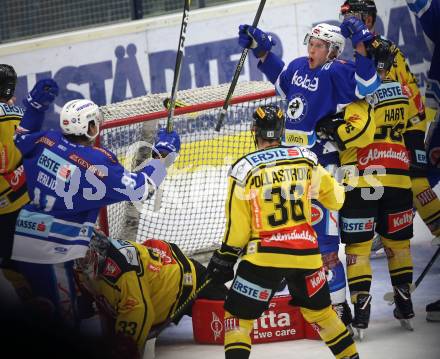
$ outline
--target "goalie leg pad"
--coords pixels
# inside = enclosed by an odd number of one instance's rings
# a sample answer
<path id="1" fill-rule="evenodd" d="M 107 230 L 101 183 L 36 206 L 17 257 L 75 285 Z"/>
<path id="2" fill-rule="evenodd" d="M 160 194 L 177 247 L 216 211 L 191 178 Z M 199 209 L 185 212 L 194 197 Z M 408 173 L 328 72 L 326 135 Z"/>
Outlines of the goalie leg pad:
<path id="1" fill-rule="evenodd" d="M 429 183 L 428 179 L 423 177 L 424 178 L 412 178 L 412 182 L 413 202 L 419 214 L 422 219 L 426 224 L 430 230 L 433 235 L 438 236 L 440 235 L 440 201 L 436 194 L 432 189 Z"/>
<path id="2" fill-rule="evenodd" d="M 268 309 L 269 302 L 278 288 L 283 276 L 282 270 L 277 269 L 257 266 L 244 260 L 238 264 L 237 272 L 227 296 L 224 307 L 228 311 L 232 314 L 240 318 L 247 319 L 258 319 L 264 311 Z"/>
<path id="3" fill-rule="evenodd" d="M 245 359 L 249 358 L 250 353 L 251 349 L 251 341 L 250 334 L 253 327 L 253 320 L 241 319 L 233 315 L 227 311 L 225 311 L 224 323 L 225 333 L 224 346 L 226 359 Z"/>
<path id="4" fill-rule="evenodd" d="M 344 358 L 353 356 L 358 353 L 355 344 L 351 335 L 344 324 L 339 318 L 334 310 L 329 306 L 320 310 L 312 310 L 301 307 L 301 311 L 306 321 L 319 329 L 318 331 L 320 336 L 332 352 L 336 358 Z"/>
<path id="5" fill-rule="evenodd" d="M 395 286 L 412 283 L 413 277 L 413 266 L 412 259 L 410 251 L 410 240 L 397 241 L 382 237 L 382 239 L 385 249 L 387 255 L 388 265 L 392 285 Z"/>
<path id="6" fill-rule="evenodd" d="M 350 292 L 352 297 L 359 292 L 369 292 L 370 290 L 372 278 L 372 272 L 370 260 L 370 255 L 372 243 L 372 239 L 361 243 L 347 244 L 345 248 L 347 271 L 347 278 Z"/>

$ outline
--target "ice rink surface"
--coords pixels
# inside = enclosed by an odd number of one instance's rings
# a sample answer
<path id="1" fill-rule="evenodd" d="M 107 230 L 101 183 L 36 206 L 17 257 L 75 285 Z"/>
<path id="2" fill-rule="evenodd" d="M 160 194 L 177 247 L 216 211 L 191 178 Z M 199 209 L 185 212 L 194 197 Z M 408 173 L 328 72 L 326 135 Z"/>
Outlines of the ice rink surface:
<path id="1" fill-rule="evenodd" d="M 373 273 L 372 296 L 372 311 L 370 325 L 362 342 L 356 342 L 361 359 L 440 359 L 440 323 L 426 322 L 425 305 L 440 299 L 440 258 L 434 265 L 413 294 L 413 300 L 416 316 L 413 321 L 414 331 L 410 332 L 403 329 L 392 313 L 394 307 L 383 300 L 383 295 L 391 290 L 386 258 L 377 258 L 372 260 Z M 194 343 L 191 318 L 185 316 L 178 326 L 167 328 L 158 339 L 156 345 L 156 359 L 217 359 L 224 358 L 223 346 L 217 345 L 202 345 Z M 319 359 L 334 358 L 322 341 L 305 340 L 277 342 L 268 344 L 258 344 L 253 346 L 250 359 L 260 359 L 286 358 L 293 359 Z M 414 263 L 414 282 L 438 248 L 431 245 L 432 236 L 417 214 L 415 218 L 414 229 L 415 236 L 412 240 L 412 252 Z"/>

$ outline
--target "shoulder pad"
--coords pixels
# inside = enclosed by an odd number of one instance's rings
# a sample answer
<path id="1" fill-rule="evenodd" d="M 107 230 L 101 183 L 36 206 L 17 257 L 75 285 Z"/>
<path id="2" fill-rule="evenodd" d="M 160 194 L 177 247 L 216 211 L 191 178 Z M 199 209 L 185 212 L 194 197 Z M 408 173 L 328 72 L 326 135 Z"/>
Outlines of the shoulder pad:
<path id="1" fill-rule="evenodd" d="M 93 146 L 93 149 L 98 151 L 100 152 L 112 162 L 115 163 L 119 162 L 118 161 L 116 157 L 113 153 L 108 150 L 104 148 L 98 147 Z"/>
<path id="2" fill-rule="evenodd" d="M 240 159 L 236 162 L 236 163 L 232 165 L 229 171 L 229 176 L 234 178 L 238 181 L 240 182 L 244 182 L 248 174 L 252 169 L 253 167 L 251 163 L 244 157 Z"/>
<path id="3" fill-rule="evenodd" d="M 139 272 L 140 263 L 137 251 L 135 247 L 130 241 L 110 239 L 112 246 L 109 247 L 106 258 L 102 267 L 101 274 L 108 280 L 115 283 L 124 272 L 133 271 Z"/>
<path id="4" fill-rule="evenodd" d="M 22 117 L 24 113 L 23 109 L 17 106 L 9 106 L 8 104 L 4 103 L 0 103 L 0 116 L 16 116 L 21 118 Z"/>

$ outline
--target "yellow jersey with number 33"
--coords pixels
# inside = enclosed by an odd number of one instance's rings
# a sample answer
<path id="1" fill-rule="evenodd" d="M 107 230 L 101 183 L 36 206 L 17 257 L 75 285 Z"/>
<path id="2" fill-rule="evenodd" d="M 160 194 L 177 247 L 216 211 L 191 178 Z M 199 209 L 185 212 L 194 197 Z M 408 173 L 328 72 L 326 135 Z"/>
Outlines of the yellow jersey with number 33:
<path id="1" fill-rule="evenodd" d="M 322 265 L 316 234 L 311 225 L 311 199 L 316 198 L 326 207 L 332 210 L 339 210 L 344 200 L 344 189 L 317 161 L 316 155 L 306 148 L 277 146 L 250 153 L 239 160 L 232 166 L 229 176 L 228 195 L 226 203 L 226 228 L 223 241 L 226 245 L 243 249 L 242 259 L 261 266 L 285 268 L 299 268 L 312 269 L 321 267 Z"/>
<path id="2" fill-rule="evenodd" d="M 131 241 L 111 239 L 112 246 L 110 246 L 105 259 L 100 267 L 98 275 L 95 279 L 83 281 L 84 286 L 95 298 L 100 308 L 110 317 L 114 319 L 114 332 L 132 336 L 141 351 L 152 326 L 162 323 L 196 290 L 196 274 L 193 262 L 184 255 L 176 245 L 160 240 L 149 239 L 141 244 Z"/>

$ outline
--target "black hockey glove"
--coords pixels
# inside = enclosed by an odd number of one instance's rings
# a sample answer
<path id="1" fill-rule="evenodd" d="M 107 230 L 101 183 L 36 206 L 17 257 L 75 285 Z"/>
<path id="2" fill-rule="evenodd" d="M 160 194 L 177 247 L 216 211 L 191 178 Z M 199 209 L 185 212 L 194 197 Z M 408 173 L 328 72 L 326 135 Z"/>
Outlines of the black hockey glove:
<path id="1" fill-rule="evenodd" d="M 344 150 L 344 146 L 337 132 L 338 128 L 346 122 L 342 119 L 337 117 L 326 117 L 318 122 L 315 128 L 317 136 L 322 140 L 328 140 L 336 143 L 336 144 L 340 150 Z"/>
<path id="2" fill-rule="evenodd" d="M 208 277 L 211 277 L 214 283 L 224 284 L 234 278 L 234 266 L 238 258 L 241 249 L 228 246 L 223 244 L 221 248 L 215 251 L 208 265 L 207 269 L 207 273 Z"/>

